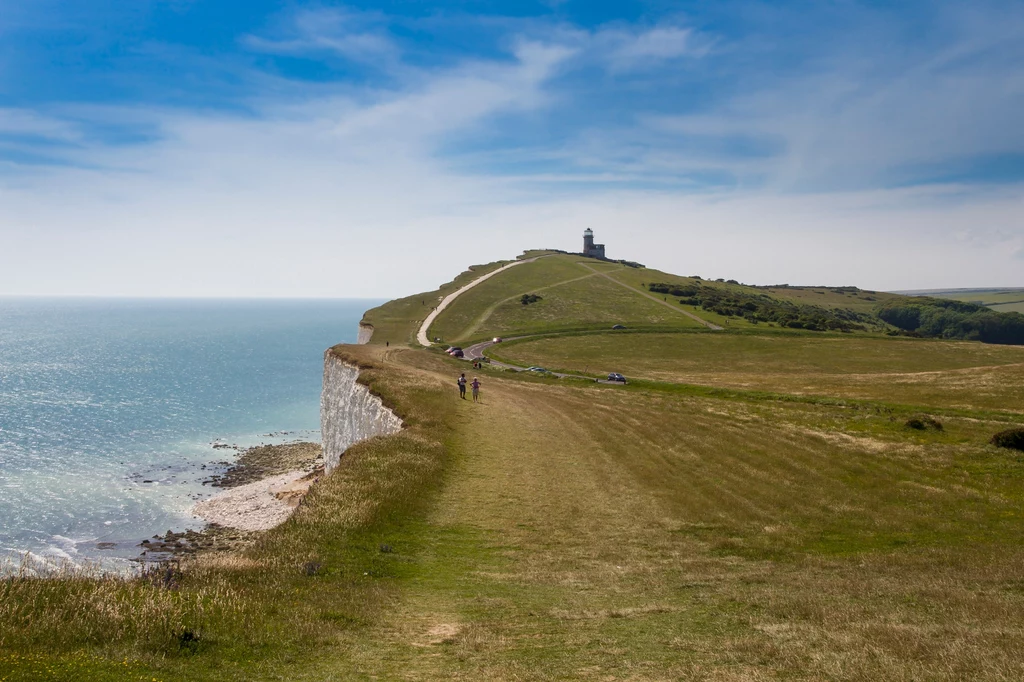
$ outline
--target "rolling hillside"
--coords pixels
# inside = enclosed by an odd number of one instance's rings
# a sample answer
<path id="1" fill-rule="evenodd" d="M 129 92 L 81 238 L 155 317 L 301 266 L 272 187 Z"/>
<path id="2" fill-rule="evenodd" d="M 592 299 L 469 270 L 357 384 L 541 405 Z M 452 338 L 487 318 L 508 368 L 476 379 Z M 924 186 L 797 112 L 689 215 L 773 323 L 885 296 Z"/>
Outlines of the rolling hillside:
<path id="1" fill-rule="evenodd" d="M 720 281 L 707 281 L 566 254 L 529 252 L 524 257 L 542 256 L 536 260 L 517 266 L 468 291 L 440 314 L 428 332 L 431 339 L 440 338 L 443 343 L 464 344 L 499 336 L 607 329 L 615 325 L 647 330 L 699 330 L 717 326 L 732 329 L 750 329 L 759 324 L 741 305 L 752 302 L 793 310 L 795 316 L 817 314 L 830 318 L 836 311 L 849 312 L 859 320 L 860 331 L 881 332 L 892 328 L 870 314 L 879 302 L 901 298 L 891 294 L 861 291 L 855 288 L 795 287 L 784 286 L 761 288 Z M 367 312 L 363 321 L 378 330 L 371 342 L 410 343 L 416 328 L 410 321 L 422 321 L 440 299 L 466 282 L 504 264 L 496 263 L 475 267 L 438 291 L 393 301 Z M 722 300 L 723 305 L 703 306 L 691 296 L 674 295 L 672 291 L 677 288 L 697 288 Z M 523 305 L 522 296 L 539 296 L 537 301 Z M 765 327 L 784 326 L 766 320 Z"/>
<path id="2" fill-rule="evenodd" d="M 495 337 L 606 330 L 619 325 L 635 331 L 774 331 L 902 335 L 1024 344 L 1024 315 L 994 313 L 983 306 L 844 287 L 796 286 L 747 286 L 732 280 L 710 281 L 571 254 L 537 251 L 524 254 L 525 262 L 494 277 L 466 292 L 440 313 L 428 331 L 428 337 L 440 344 L 465 345 Z M 438 291 L 394 301 L 367 312 L 363 321 L 379 330 L 371 342 L 412 343 L 416 327 L 442 298 L 474 278 L 500 267 L 504 262 L 475 267 Z"/>
<path id="3" fill-rule="evenodd" d="M 208 555 L 130 581 L 97 580 L 75 574 L 48 581 L 14 578 L 0 583 L 0 679 L 315 680 L 413 679 L 418 680 L 1012 680 L 1024 678 L 1020 634 L 1024 629 L 1024 453 L 993 443 L 993 435 L 1024 428 L 1024 347 L 908 337 L 876 316 L 879 309 L 933 308 L 926 300 L 845 288 L 749 287 L 555 254 L 505 270 L 456 297 L 428 331 L 443 342 L 421 348 L 415 334 L 437 302 L 503 263 L 476 266 L 439 290 L 395 300 L 365 314 L 375 331 L 370 344 L 331 348 L 405 423 L 401 432 L 364 441 L 346 450 L 336 471 L 315 483 L 292 517 L 233 554 Z M 441 352 L 445 342 L 466 343 L 495 336 L 515 337 L 485 349 L 494 361 L 477 368 Z M 459 399 L 454 379 L 463 371 L 483 382 L 479 402 Z M 501 360 L 520 366 L 539 364 L 573 373 L 566 377 L 502 367 Z M 628 384 L 593 381 L 611 370 L 628 374 Z"/>

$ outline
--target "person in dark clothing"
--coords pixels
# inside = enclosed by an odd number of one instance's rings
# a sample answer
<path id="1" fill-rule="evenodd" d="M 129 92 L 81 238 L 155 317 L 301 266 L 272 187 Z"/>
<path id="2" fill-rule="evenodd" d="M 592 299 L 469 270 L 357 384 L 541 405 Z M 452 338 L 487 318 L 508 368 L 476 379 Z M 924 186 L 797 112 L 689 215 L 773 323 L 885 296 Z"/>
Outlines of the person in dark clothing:
<path id="1" fill-rule="evenodd" d="M 467 381 L 464 373 L 458 378 L 457 382 L 459 387 L 460 396 L 462 399 L 466 399 L 466 389 Z"/>

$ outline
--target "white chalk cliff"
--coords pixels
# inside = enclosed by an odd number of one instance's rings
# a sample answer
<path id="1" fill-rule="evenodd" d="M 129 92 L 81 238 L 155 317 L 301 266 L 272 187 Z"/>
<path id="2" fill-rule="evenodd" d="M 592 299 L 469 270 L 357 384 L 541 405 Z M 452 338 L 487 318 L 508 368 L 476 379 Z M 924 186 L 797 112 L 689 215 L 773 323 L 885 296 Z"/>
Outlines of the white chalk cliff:
<path id="1" fill-rule="evenodd" d="M 344 452 L 355 443 L 375 436 L 395 433 L 402 428 L 402 420 L 385 406 L 377 396 L 372 395 L 367 387 L 358 383 L 359 368 L 344 362 L 329 351 L 325 355 L 323 386 L 321 397 L 321 426 L 325 468 L 328 473 L 337 467 Z"/>
<path id="2" fill-rule="evenodd" d="M 360 322 L 358 327 L 357 338 L 357 344 L 362 345 L 368 344 L 371 339 L 374 332 L 374 326 Z"/>

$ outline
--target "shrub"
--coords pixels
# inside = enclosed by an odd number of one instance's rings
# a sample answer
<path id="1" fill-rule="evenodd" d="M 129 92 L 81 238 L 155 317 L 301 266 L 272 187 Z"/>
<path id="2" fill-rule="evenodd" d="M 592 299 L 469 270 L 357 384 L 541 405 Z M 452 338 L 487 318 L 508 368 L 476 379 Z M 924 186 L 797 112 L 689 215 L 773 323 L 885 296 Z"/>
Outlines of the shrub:
<path id="1" fill-rule="evenodd" d="M 905 422 L 905 426 L 909 428 L 922 431 L 931 429 L 937 431 L 942 431 L 943 427 L 942 423 L 930 416 L 926 415 L 916 415 L 911 417 Z"/>
<path id="2" fill-rule="evenodd" d="M 995 434 L 991 439 L 990 443 L 999 447 L 1019 450 L 1024 452 L 1024 429 L 1019 427 L 1005 430 Z"/>
<path id="3" fill-rule="evenodd" d="M 1024 345 L 1024 315 L 1015 312 L 1001 313 L 976 304 L 950 300 L 921 297 L 910 300 L 895 301 L 882 306 L 878 313 L 879 318 L 905 332 L 933 338 L 976 340 L 988 343 Z"/>
<path id="4" fill-rule="evenodd" d="M 534 294 L 524 294 L 520 300 L 521 304 L 525 306 L 536 302 L 542 300 L 541 296 Z"/>
<path id="5" fill-rule="evenodd" d="M 846 309 L 797 304 L 791 301 L 776 299 L 764 294 L 756 294 L 745 291 L 726 290 L 694 282 L 689 284 L 650 283 L 646 285 L 649 291 L 680 296 L 679 304 L 698 306 L 704 310 L 728 317 L 743 317 L 752 323 L 773 322 L 780 326 L 817 331 L 825 330 L 847 332 L 864 329 L 866 325 L 877 324 L 877 318 L 870 315 Z"/>
<path id="6" fill-rule="evenodd" d="M 697 286 L 673 285 L 662 283 L 653 283 L 648 285 L 648 290 L 652 292 L 683 297 L 692 297 L 697 295 L 700 291 Z"/>

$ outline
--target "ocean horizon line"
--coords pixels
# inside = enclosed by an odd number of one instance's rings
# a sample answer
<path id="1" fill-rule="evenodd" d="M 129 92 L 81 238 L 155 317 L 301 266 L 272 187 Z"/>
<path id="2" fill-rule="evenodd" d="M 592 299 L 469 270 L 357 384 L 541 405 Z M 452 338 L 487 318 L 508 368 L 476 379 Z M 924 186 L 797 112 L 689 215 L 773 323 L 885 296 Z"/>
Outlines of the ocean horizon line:
<path id="1" fill-rule="evenodd" d="M 391 297 L 384 296 L 374 297 L 313 296 L 154 296 L 115 295 L 101 294 L 12 294 L 0 293 L 0 299 L 9 300 L 78 300 L 157 301 L 315 301 L 355 301 L 382 302 L 392 300 Z"/>

